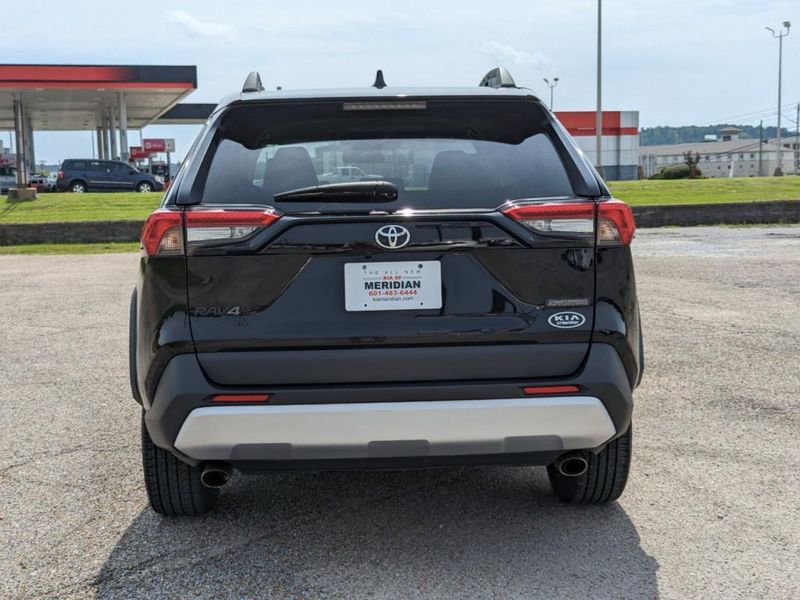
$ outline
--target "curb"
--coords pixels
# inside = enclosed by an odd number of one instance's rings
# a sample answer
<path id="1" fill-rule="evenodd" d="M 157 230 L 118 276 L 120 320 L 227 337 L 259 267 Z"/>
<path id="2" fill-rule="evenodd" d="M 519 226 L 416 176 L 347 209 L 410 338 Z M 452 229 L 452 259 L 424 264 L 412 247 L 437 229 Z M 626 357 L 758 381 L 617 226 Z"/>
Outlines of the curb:
<path id="1" fill-rule="evenodd" d="M 706 204 L 651 206 L 638 206 L 632 208 L 637 228 L 646 228 L 670 226 L 694 226 L 727 224 L 732 225 L 743 224 L 800 223 L 800 201 L 796 200 L 787 201 L 776 201 Z"/>
<path id="2" fill-rule="evenodd" d="M 126 221 L 66 222 L 24 224 L 6 224 L 0 225 L 0 246 L 47 243 L 80 243 L 125 242 L 138 241 L 145 221 L 131 220 Z"/>
<path id="3" fill-rule="evenodd" d="M 800 200 L 694 205 L 640 206 L 632 208 L 638 229 L 669 226 L 688 226 L 736 224 L 800 223 Z M 47 243 L 77 243 L 132 242 L 139 240 L 144 220 L 127 220 L 125 221 L 64 222 L 25 224 L 0 224 L 0 246 Z"/>

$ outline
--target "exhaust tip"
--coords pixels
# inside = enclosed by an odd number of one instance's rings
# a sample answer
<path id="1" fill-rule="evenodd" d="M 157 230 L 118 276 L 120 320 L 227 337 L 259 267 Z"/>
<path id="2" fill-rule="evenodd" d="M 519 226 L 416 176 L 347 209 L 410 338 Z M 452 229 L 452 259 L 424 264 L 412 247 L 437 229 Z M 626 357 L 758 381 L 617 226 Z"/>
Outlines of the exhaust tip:
<path id="1" fill-rule="evenodd" d="M 588 462 L 585 457 L 575 454 L 569 455 L 559 460 L 556 465 L 556 469 L 562 476 L 569 477 L 578 477 L 584 474 L 588 468 Z"/>
<path id="2" fill-rule="evenodd" d="M 210 463 L 204 467 L 200 477 L 201 483 L 208 488 L 217 489 L 225 486 L 229 481 L 232 474 L 232 470 L 230 466 L 224 463 Z"/>

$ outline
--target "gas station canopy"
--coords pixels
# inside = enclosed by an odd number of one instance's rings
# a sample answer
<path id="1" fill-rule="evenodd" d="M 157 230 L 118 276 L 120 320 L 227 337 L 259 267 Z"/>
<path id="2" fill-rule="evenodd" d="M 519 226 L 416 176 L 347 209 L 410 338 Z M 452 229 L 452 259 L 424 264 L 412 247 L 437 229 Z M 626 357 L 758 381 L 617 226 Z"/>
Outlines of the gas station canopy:
<path id="1" fill-rule="evenodd" d="M 126 104 L 128 129 L 139 129 L 149 124 L 197 88 L 196 67 L 192 66 L 8 65 L 0 65 L 0 129 L 14 129 L 13 99 L 15 95 L 19 96 L 35 130 L 93 130 L 102 125 L 102 116 L 106 107 L 117 107 L 119 94 L 123 94 Z"/>
<path id="2" fill-rule="evenodd" d="M 0 130 L 14 130 L 16 136 L 18 187 L 26 186 L 35 164 L 33 131 L 67 131 L 96 130 L 99 157 L 127 160 L 129 152 L 127 129 L 139 129 L 156 121 L 197 88 L 196 66 L 53 65 L 0 64 Z"/>

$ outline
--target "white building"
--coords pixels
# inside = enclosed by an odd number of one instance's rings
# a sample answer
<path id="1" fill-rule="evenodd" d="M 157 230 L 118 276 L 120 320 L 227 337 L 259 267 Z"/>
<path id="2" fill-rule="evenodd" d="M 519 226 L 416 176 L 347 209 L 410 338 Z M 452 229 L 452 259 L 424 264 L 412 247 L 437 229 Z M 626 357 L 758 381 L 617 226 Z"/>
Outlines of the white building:
<path id="1" fill-rule="evenodd" d="M 644 146 L 640 148 L 639 164 L 645 177 L 649 177 L 670 166 L 684 164 L 686 151 L 701 155 L 698 167 L 703 176 L 712 178 L 725 177 L 739 177 L 768 176 L 773 174 L 778 164 L 778 147 L 772 140 L 759 144 L 759 139 L 739 139 L 740 130 L 733 128 L 721 130 L 722 141 L 706 141 L 693 143 L 666 145 Z M 782 140 L 783 151 L 782 166 L 785 175 L 794 174 L 797 164 L 797 141 L 790 138 Z"/>

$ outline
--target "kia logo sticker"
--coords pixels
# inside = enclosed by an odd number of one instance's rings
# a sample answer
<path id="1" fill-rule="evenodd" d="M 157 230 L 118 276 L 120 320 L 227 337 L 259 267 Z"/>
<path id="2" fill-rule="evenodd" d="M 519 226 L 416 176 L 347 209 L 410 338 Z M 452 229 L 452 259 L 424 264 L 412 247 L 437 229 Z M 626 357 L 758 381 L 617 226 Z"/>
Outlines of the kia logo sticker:
<path id="1" fill-rule="evenodd" d="M 549 324 L 554 327 L 564 329 L 579 327 L 585 323 L 586 319 L 582 314 L 570 311 L 565 311 L 552 314 L 548 319 Z"/>

